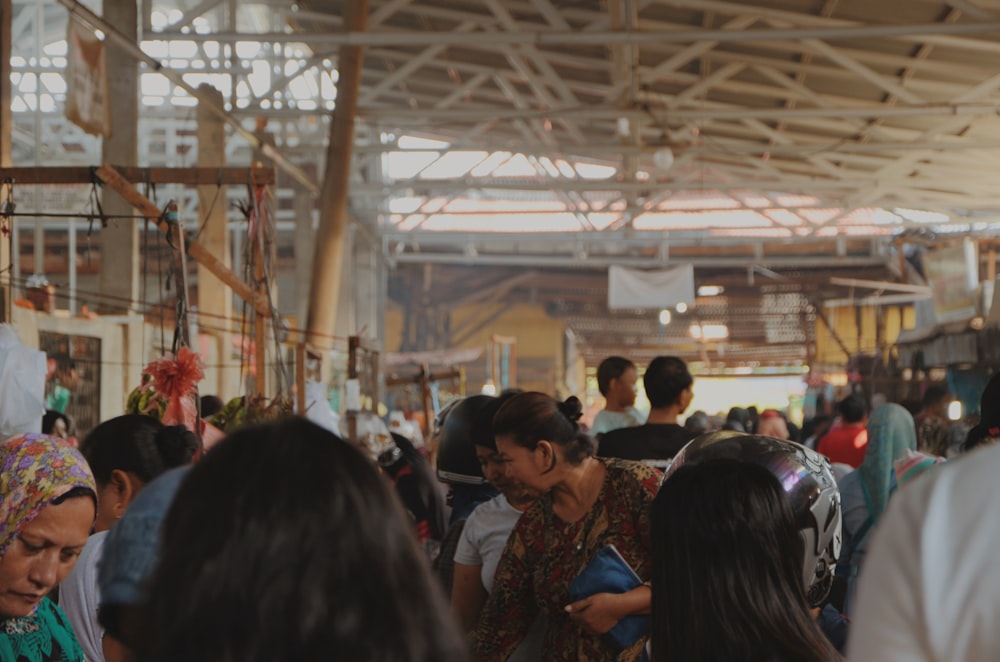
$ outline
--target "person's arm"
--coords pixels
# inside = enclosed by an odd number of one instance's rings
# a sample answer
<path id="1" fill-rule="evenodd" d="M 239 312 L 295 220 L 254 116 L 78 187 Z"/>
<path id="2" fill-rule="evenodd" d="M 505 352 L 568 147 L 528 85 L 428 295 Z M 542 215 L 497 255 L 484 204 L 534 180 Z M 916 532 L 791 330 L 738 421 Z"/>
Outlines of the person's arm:
<path id="1" fill-rule="evenodd" d="M 624 546 L 620 551 L 629 557 L 634 569 L 640 577 L 648 579 L 651 566 L 650 512 L 653 500 L 662 481 L 662 473 L 654 468 L 643 466 L 635 469 L 631 479 L 620 485 L 622 509 L 613 514 L 612 520 L 626 520 L 638 537 L 628 547 L 632 552 L 627 552 Z M 625 616 L 651 613 L 651 588 L 648 581 L 642 585 L 621 594 L 598 593 L 566 606 L 565 610 L 584 630 L 596 634 L 602 634 L 612 629 Z"/>
<path id="2" fill-rule="evenodd" d="M 456 562 L 454 568 L 451 601 L 452 606 L 463 632 L 470 632 L 475 626 L 477 622 L 488 597 L 481 578 L 482 566 L 466 565 Z"/>
<path id="3" fill-rule="evenodd" d="M 609 631 L 621 620 L 627 616 L 638 614 L 649 614 L 651 609 L 651 587 L 645 584 L 627 592 L 619 594 L 607 593 L 598 593 L 566 606 L 565 609 L 572 619 L 585 630 L 594 634 L 603 634 Z"/>
<path id="4" fill-rule="evenodd" d="M 496 571 L 493 587 L 479 620 L 471 635 L 472 644 L 477 662 L 504 662 L 522 641 L 536 617 L 538 609 L 535 603 L 532 573 L 532 561 L 528 558 L 526 538 L 532 535 L 528 530 L 532 525 L 523 515 L 508 541 Z"/>

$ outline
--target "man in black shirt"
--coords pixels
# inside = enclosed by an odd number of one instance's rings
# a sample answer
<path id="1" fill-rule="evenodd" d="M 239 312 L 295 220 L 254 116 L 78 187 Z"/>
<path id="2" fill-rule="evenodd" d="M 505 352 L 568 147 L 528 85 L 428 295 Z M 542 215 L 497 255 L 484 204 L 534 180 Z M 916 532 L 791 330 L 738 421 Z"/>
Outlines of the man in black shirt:
<path id="1" fill-rule="evenodd" d="M 677 417 L 686 410 L 693 397 L 692 387 L 693 379 L 684 361 L 679 358 L 661 356 L 654 359 L 649 365 L 643 378 L 644 388 L 652 406 L 646 423 L 640 426 L 609 431 L 601 439 L 598 450 L 598 456 L 644 461 L 657 466 L 666 464 L 695 435 L 677 423 Z"/>

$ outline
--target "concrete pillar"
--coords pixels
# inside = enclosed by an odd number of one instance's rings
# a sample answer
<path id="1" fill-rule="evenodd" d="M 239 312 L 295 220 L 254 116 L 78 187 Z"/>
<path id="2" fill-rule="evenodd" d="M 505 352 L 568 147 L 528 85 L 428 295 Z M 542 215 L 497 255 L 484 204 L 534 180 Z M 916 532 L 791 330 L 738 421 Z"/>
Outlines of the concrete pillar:
<path id="1" fill-rule="evenodd" d="M 239 375 L 239 363 L 232 361 L 229 347 L 233 296 L 231 290 L 208 269 L 199 264 L 197 305 L 199 313 L 198 319 L 211 329 L 204 332 L 216 344 L 217 360 L 217 394 L 227 400 L 240 392 Z M 227 187 L 199 186 L 198 190 L 200 229 L 198 240 L 210 253 L 220 258 L 227 268 L 232 266 L 227 227 Z M 222 167 L 226 165 L 225 139 L 225 123 L 221 116 L 211 110 L 206 98 L 198 103 L 197 118 L 198 167 Z M 198 89 L 220 107 L 223 103 L 223 94 L 208 84 L 202 84 Z"/>
<path id="2" fill-rule="evenodd" d="M 10 77 L 11 69 L 12 13 L 12 0 L 0 0 L 0 167 L 10 167 L 12 163 L 12 146 L 13 120 L 11 106 L 11 86 Z M 11 322 L 12 295 L 10 278 L 12 262 L 11 247 L 13 235 L 12 228 L 7 226 L 8 234 L 0 234 L 0 321 Z"/>
<path id="3" fill-rule="evenodd" d="M 140 266 L 139 224 L 136 220 L 116 219 L 100 232 L 101 252 L 99 287 L 102 296 L 98 309 L 106 312 L 119 313 L 129 311 L 139 298 Z M 102 142 L 102 162 L 126 167 L 137 165 L 138 124 L 138 66 L 134 57 L 109 40 L 106 44 L 112 121 L 113 135 Z M 137 39 L 138 12 L 135 0 L 103 0 L 103 18 L 131 39 Z M 113 216 L 134 216 L 134 209 L 115 193 L 105 189 L 103 195 L 103 208 L 106 213 Z"/>

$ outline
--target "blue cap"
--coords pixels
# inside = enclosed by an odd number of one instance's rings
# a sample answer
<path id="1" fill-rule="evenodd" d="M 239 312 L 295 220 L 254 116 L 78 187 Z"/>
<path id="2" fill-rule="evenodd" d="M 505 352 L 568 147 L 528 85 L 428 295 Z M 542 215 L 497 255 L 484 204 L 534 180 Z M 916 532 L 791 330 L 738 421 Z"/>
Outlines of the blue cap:
<path id="1" fill-rule="evenodd" d="M 167 471 L 143 488 L 129 506 L 123 516 L 110 530 L 105 540 L 102 558 L 98 564 L 98 583 L 100 595 L 100 605 L 143 605 L 146 600 L 145 589 L 155 569 L 159 556 L 163 522 L 181 483 L 190 467 L 184 466 Z"/>

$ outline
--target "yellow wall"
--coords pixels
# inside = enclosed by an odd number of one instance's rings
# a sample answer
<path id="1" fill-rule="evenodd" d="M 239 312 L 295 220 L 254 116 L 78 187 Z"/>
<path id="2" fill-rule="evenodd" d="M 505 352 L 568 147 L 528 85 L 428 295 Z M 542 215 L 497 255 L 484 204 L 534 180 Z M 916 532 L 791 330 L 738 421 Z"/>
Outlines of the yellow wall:
<path id="1" fill-rule="evenodd" d="M 485 354 L 490 338 L 495 335 L 515 337 L 519 388 L 566 396 L 565 385 L 564 345 L 566 329 L 565 322 L 548 316 L 542 307 L 525 304 L 510 306 L 505 312 L 457 346 L 449 348 L 436 347 L 432 349 L 482 348 L 484 353 L 481 365 L 467 366 L 469 393 L 476 392 L 480 388 L 479 377 L 485 370 L 486 358 Z M 394 305 L 386 313 L 386 347 L 388 351 L 397 351 L 401 344 L 403 328 L 403 310 Z M 495 309 L 491 306 L 468 305 L 451 309 L 451 329 L 459 329 L 473 318 L 483 319 Z"/>
<path id="2" fill-rule="evenodd" d="M 876 308 L 872 306 L 864 306 L 856 313 L 856 308 L 852 307 L 831 308 L 824 311 L 827 318 L 841 340 L 850 352 L 872 354 L 877 351 L 876 320 Z M 822 320 L 817 317 L 816 324 L 816 343 L 817 349 L 816 364 L 846 367 L 848 357 Z M 915 313 L 912 306 L 892 306 L 884 308 L 882 337 L 883 348 L 888 349 L 895 343 L 900 331 L 905 328 L 913 328 L 915 321 Z"/>

